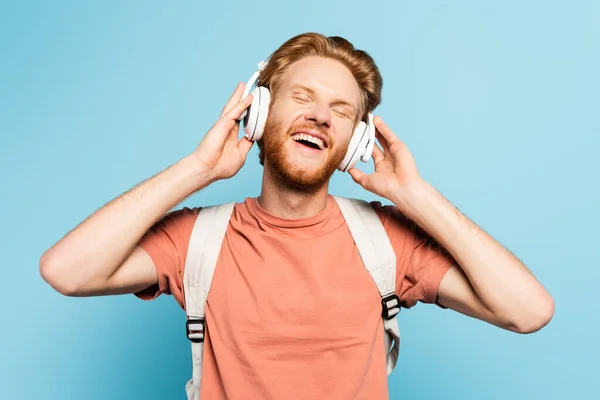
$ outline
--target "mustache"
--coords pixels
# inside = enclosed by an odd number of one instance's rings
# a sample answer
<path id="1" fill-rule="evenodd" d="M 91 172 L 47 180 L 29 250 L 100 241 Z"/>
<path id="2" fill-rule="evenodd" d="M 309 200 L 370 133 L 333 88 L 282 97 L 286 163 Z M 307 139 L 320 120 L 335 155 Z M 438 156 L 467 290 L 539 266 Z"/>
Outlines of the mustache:
<path id="1" fill-rule="evenodd" d="M 314 130 L 318 131 L 321 135 L 325 136 L 330 139 L 327 129 L 316 125 L 314 124 L 307 123 L 303 123 L 301 124 L 293 125 L 288 131 L 289 135 L 300 130 Z"/>

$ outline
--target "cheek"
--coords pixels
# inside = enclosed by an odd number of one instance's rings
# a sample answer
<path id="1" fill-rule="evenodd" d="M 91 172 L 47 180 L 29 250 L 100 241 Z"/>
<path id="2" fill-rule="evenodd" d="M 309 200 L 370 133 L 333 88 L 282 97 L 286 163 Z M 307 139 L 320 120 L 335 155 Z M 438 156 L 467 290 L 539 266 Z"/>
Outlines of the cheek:
<path id="1" fill-rule="evenodd" d="M 296 104 L 286 99 L 282 99 L 280 100 L 276 100 L 271 104 L 269 112 L 269 118 L 273 118 L 284 126 L 288 129 L 295 124 L 301 123 L 302 119 L 306 112 L 302 107 L 300 107 Z"/>
<path id="2" fill-rule="evenodd" d="M 268 120 L 272 123 L 278 126 L 282 129 L 287 130 L 289 126 L 289 122 L 286 113 L 281 107 L 275 104 L 269 109 Z"/>
<path id="3" fill-rule="evenodd" d="M 336 131 L 340 134 L 336 136 L 337 140 L 336 141 L 336 147 L 342 147 L 345 149 L 348 145 L 350 141 L 354 131 L 353 124 L 351 123 L 341 123 Z"/>

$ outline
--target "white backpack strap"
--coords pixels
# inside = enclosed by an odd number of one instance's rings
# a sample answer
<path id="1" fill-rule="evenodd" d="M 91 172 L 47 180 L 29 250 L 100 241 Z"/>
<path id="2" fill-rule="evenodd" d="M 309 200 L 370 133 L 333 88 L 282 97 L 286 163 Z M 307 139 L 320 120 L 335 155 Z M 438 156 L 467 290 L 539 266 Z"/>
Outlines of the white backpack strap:
<path id="1" fill-rule="evenodd" d="M 367 201 L 334 196 L 351 233 L 366 268 L 370 273 L 378 288 L 382 299 L 382 316 L 385 333 L 385 342 L 387 358 L 387 374 L 391 374 L 396 364 L 399 352 L 400 336 L 398 322 L 396 317 L 400 310 L 400 300 L 395 293 L 396 257 L 386 232 L 377 214 Z"/>
<path id="2" fill-rule="evenodd" d="M 203 347 L 205 328 L 205 307 L 215 268 L 222 244 L 235 204 L 234 202 L 226 204 L 202 208 L 197 217 L 190 237 L 184 271 L 184 290 L 187 316 L 186 327 L 187 336 L 191 342 L 192 358 L 192 378 L 187 382 L 185 387 L 188 400 L 199 400 L 202 367 Z"/>

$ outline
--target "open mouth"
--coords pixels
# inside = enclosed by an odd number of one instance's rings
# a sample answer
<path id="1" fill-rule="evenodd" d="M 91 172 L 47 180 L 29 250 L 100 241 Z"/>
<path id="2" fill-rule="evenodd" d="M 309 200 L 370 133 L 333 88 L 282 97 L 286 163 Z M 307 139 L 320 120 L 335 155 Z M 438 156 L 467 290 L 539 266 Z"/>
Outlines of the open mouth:
<path id="1" fill-rule="evenodd" d="M 325 144 L 322 139 L 314 137 L 310 135 L 304 134 L 292 134 L 292 139 L 298 143 L 310 148 L 318 150 L 322 150 L 325 148 Z"/>

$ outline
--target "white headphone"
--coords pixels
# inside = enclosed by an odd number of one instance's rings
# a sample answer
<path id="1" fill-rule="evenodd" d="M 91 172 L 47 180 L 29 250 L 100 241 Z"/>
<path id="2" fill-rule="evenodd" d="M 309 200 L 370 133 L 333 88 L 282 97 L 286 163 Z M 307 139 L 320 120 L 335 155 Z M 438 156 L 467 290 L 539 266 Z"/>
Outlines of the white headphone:
<path id="1" fill-rule="evenodd" d="M 355 166 L 358 161 L 368 162 L 371 158 L 375 141 L 375 128 L 373 122 L 373 116 L 370 112 L 368 115 L 368 122 L 361 121 L 355 129 L 350 141 L 346 154 L 344 158 L 338 167 L 339 171 L 346 172 Z M 243 123 L 247 138 L 252 141 L 257 141 L 262 137 L 269 110 L 269 106 L 271 98 L 269 89 L 260 85 L 252 91 L 253 99 L 252 103 L 246 111 L 240 117 Z M 263 70 L 267 63 L 263 61 L 258 64 L 259 69 L 253 74 L 247 84 L 242 98 L 246 98 L 256 83 L 260 74 Z"/>

